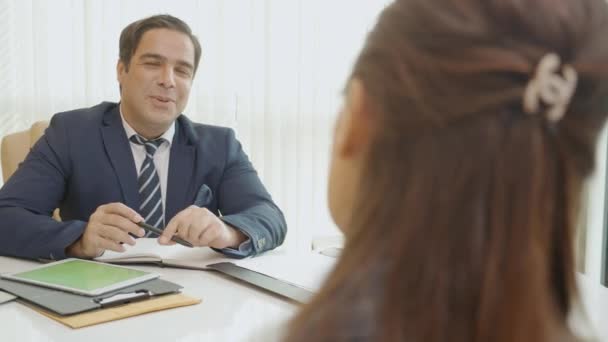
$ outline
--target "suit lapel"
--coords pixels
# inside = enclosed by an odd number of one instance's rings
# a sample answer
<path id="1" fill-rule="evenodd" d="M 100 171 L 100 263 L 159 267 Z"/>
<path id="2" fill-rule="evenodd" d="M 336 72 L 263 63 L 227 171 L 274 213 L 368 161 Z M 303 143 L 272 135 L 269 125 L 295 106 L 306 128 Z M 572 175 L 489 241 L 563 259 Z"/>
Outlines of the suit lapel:
<path id="1" fill-rule="evenodd" d="M 131 208 L 137 211 L 139 206 L 139 194 L 137 186 L 137 177 L 135 164 L 128 140 L 125 133 L 120 116 L 118 104 L 115 108 L 105 113 L 101 130 L 104 146 L 117 177 L 121 187 L 125 204 Z"/>
<path id="2" fill-rule="evenodd" d="M 192 132 L 189 132 L 192 128 L 188 121 L 185 117 L 181 116 L 176 122 L 176 131 L 171 148 L 167 185 L 167 192 L 165 208 L 165 216 L 166 224 L 176 214 L 190 204 L 193 204 L 189 200 L 192 189 L 192 183 L 194 179 L 195 169 L 195 148 L 192 142 Z"/>

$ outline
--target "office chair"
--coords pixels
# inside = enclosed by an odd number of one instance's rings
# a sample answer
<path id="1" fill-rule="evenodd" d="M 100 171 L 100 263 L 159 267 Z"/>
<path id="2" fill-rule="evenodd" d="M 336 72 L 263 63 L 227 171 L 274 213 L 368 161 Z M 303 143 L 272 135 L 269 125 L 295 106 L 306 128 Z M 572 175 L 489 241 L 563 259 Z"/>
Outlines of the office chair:
<path id="1" fill-rule="evenodd" d="M 44 133 L 49 124 L 48 121 L 37 121 L 29 129 L 7 135 L 3 137 L 0 145 L 0 149 L 2 172 L 4 182 L 6 182 L 9 178 L 16 170 L 21 162 L 25 159 L 31 148 Z M 60 221 L 59 211 L 57 208 L 53 214 L 53 218 Z"/>
<path id="2" fill-rule="evenodd" d="M 19 165 L 25 158 L 31 148 L 43 134 L 48 125 L 48 121 L 37 121 L 29 129 L 7 135 L 2 140 L 0 149 L 3 179 L 5 183 L 10 176 L 14 173 Z"/>

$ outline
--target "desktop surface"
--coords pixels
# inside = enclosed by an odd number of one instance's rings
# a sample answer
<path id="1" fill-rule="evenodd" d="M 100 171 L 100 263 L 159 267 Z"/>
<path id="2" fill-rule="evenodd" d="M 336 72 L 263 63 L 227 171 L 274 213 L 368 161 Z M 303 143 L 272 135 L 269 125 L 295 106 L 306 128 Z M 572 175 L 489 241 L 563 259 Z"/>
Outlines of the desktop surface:
<path id="1" fill-rule="evenodd" d="M 182 293 L 203 299 L 201 304 L 157 312 L 74 330 L 48 318 L 16 302 L 0 304 L 0 336 L 2 341 L 84 341 L 89 342 L 104 341 L 211 341 L 218 340 L 235 342 L 244 341 L 252 341 L 269 342 L 278 340 L 286 323 L 298 311 L 298 304 L 268 292 L 213 271 L 204 271 L 129 265 L 142 270 L 157 272 L 164 279 L 183 285 Z M 608 341 L 608 289 L 583 274 L 577 276 L 585 314 L 576 313 L 571 322 L 576 330 L 582 332 L 584 337 L 594 337 L 598 341 Z M 0 257 L 0 273 L 14 272 L 33 267 L 39 263 L 6 257 Z"/>
<path id="2" fill-rule="evenodd" d="M 272 341 L 279 337 L 284 324 L 296 313 L 299 307 L 296 303 L 282 298 L 213 271 L 202 271 L 166 268 L 150 266 L 128 266 L 143 270 L 159 273 L 162 278 L 182 285 L 184 294 L 203 299 L 201 304 L 157 312 L 74 330 L 46 317 L 19 303 L 15 302 L 0 304 L 0 327 L 2 341 L 84 341 L 88 342 L 105 341 L 212 341 L 216 340 L 229 341 Z M 35 262 L 0 256 L 0 273 L 14 272 L 30 268 L 39 264 Z"/>

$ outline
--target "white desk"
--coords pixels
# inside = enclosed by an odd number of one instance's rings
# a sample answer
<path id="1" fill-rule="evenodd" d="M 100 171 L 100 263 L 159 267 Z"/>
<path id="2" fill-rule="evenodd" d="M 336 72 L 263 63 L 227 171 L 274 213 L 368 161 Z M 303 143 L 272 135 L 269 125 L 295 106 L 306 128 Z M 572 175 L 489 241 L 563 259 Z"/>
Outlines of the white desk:
<path id="1" fill-rule="evenodd" d="M 584 332 L 583 337 L 592 337 L 597 339 L 597 341 L 608 342 L 608 288 L 604 287 L 598 282 L 593 281 L 583 274 L 578 274 L 577 278 L 583 306 L 585 311 L 581 319 L 575 318 L 574 321 L 575 328 L 580 327 Z"/>
<path id="2" fill-rule="evenodd" d="M 184 286 L 183 293 L 203 299 L 202 303 L 198 305 L 167 310 L 74 330 L 43 316 L 16 302 L 0 305 L 0 340 L 4 342 L 21 341 L 59 341 L 63 342 L 76 341 L 80 342 L 159 341 L 259 341 L 268 342 L 279 335 L 279 328 L 299 309 L 296 304 L 246 284 L 239 282 L 217 273 L 167 268 L 136 266 L 139 268 L 160 273 L 162 278 L 172 281 Z M 580 329 L 584 336 L 590 336 L 591 330 L 595 330 L 594 335 L 600 341 L 608 341 L 608 289 L 582 275 L 577 276 L 587 318 L 575 317 L 572 322 L 576 329 Z M 33 262 L 10 258 L 0 257 L 0 273 L 19 271 L 38 264 Z"/>
<path id="3" fill-rule="evenodd" d="M 159 273 L 163 279 L 175 282 L 183 286 L 182 293 L 203 299 L 201 304 L 173 309 L 143 315 L 74 330 L 44 316 L 16 302 L 0 304 L 0 340 L 4 342 L 49 341 L 67 342 L 72 341 L 84 342 L 155 341 L 266 341 L 278 332 L 277 328 L 282 326 L 297 310 L 298 306 L 292 302 L 214 272 L 152 267 L 129 266 Z M 0 257 L 0 273 L 13 272 L 29 268 L 38 263 L 5 257 Z"/>

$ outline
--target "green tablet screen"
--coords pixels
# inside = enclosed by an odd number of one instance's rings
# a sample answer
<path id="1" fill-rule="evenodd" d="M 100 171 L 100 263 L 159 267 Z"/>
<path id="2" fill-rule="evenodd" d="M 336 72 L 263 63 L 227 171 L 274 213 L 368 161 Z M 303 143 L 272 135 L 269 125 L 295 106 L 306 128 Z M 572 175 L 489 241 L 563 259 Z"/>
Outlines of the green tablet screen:
<path id="1" fill-rule="evenodd" d="M 20 273 L 14 275 L 15 277 L 45 283 L 58 285 L 86 291 L 90 291 L 105 287 L 135 278 L 148 274 L 147 272 L 126 268 L 80 260 L 71 260 L 69 261 L 46 267 Z"/>

